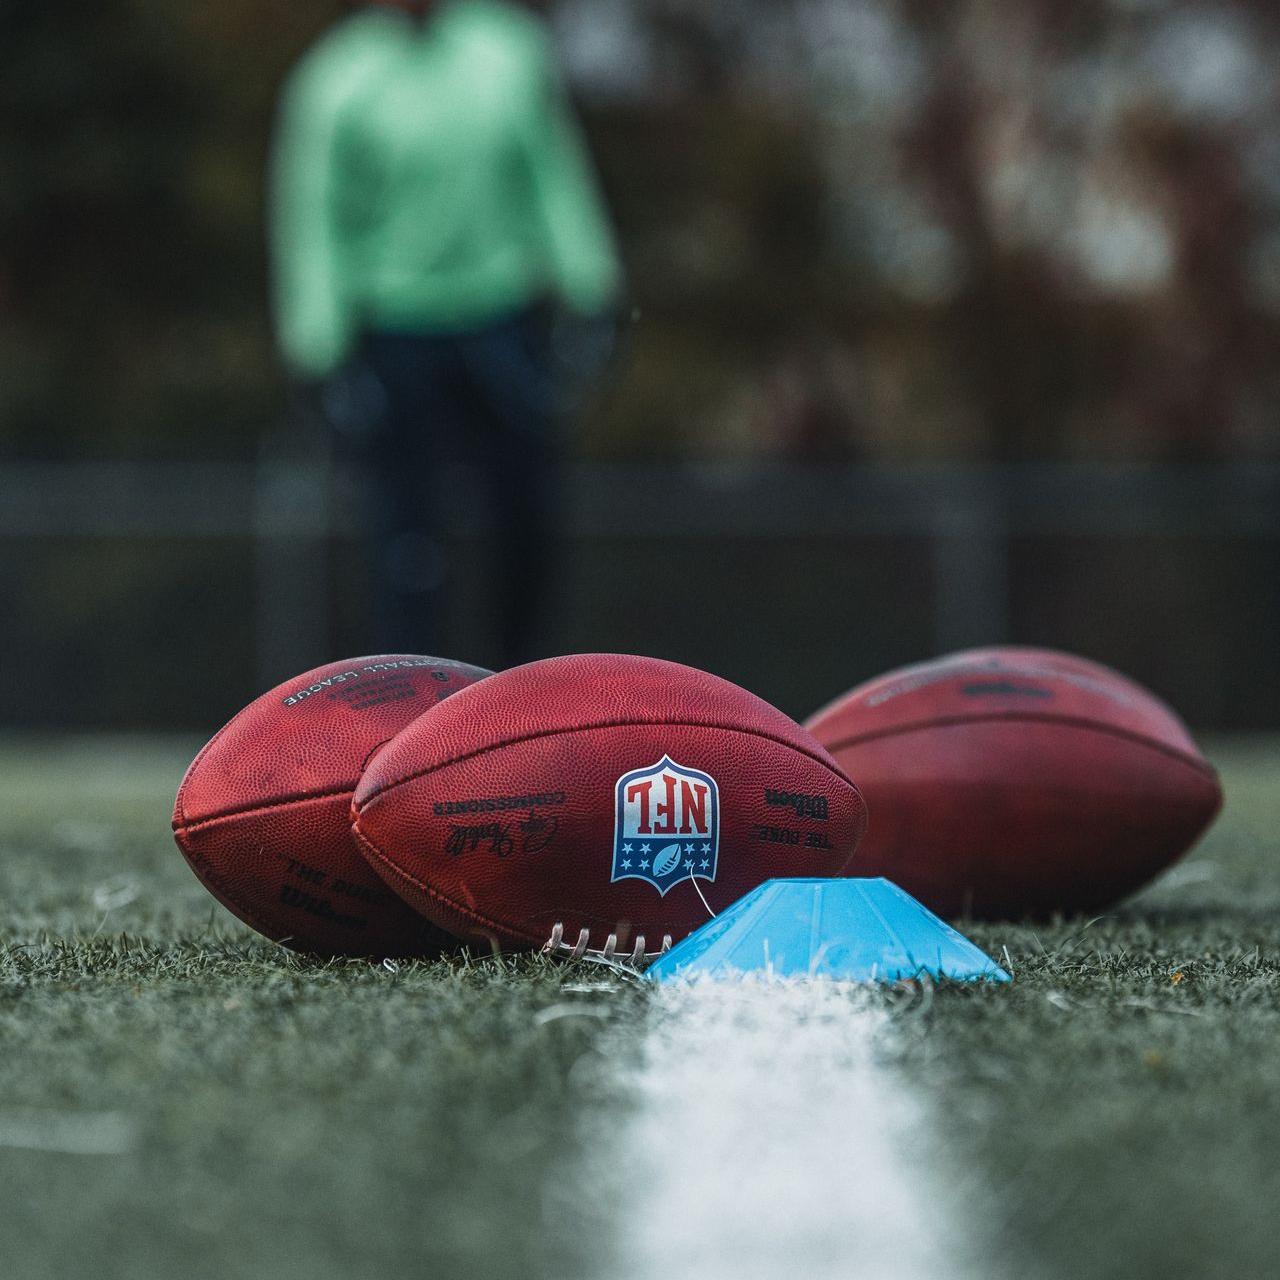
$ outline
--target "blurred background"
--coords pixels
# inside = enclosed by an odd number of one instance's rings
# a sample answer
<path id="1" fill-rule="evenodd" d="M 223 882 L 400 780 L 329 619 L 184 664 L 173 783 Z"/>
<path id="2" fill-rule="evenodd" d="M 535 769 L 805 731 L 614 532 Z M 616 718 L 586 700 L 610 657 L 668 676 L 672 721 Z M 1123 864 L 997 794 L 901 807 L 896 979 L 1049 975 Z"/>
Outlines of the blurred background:
<path id="1" fill-rule="evenodd" d="M 969 644 L 1013 642 L 1062 646 L 1114 664 L 1169 697 L 1198 727 L 1237 729 L 1280 725 L 1280 11 L 1271 3 L 1022 0 L 554 0 L 538 6 L 551 23 L 617 225 L 635 304 L 627 358 L 580 414 L 550 647 L 645 652 L 694 663 L 747 685 L 797 715 L 882 669 Z M 120 0 L 46 7 L 0 1 L 0 671 L 3 726 L 212 729 L 272 682 L 359 649 L 364 596 L 353 501 L 319 442 L 290 423 L 268 315 L 263 180 L 277 92 L 290 65 L 344 7 L 329 2 Z M 485 664 L 494 651 L 488 530 L 460 475 L 451 520 L 448 656 Z"/>

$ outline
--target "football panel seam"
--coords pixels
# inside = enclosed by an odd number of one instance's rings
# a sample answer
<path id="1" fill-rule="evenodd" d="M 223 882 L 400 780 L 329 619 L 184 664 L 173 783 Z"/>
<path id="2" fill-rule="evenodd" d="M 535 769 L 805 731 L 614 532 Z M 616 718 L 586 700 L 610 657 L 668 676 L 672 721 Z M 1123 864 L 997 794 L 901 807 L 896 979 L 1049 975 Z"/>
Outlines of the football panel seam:
<path id="1" fill-rule="evenodd" d="M 501 749 L 545 738 L 591 732 L 603 729 L 636 728 L 708 729 L 723 732 L 731 732 L 758 738 L 786 748 L 817 763 L 854 790 L 861 805 L 865 809 L 865 801 L 855 784 L 831 758 L 823 759 L 829 752 L 818 743 L 820 755 L 784 738 L 744 726 L 718 723 L 663 720 L 649 721 L 620 720 L 594 724 L 538 731 L 506 739 L 434 763 L 427 767 L 399 777 L 393 781 L 380 786 L 355 807 L 358 813 L 381 797 L 410 782 Z"/>
<path id="2" fill-rule="evenodd" d="M 203 759 L 241 717 L 259 701 L 292 682 L 286 681 L 260 696 L 223 724 L 199 751 L 185 772 L 176 795 L 173 825 L 177 830 L 179 814 L 184 826 L 191 823 L 186 811 L 185 798 L 189 784 Z M 447 659 L 433 659 L 437 667 L 449 667 L 459 671 L 484 673 L 473 683 L 478 683 L 493 673 L 457 660 Z M 417 655 L 367 655 L 344 663 L 327 664 L 343 666 L 361 664 L 366 665 L 390 659 L 398 660 L 413 657 Z M 201 823 L 222 816 L 229 816 L 238 810 L 229 810 L 194 820 Z M 365 764 L 376 751 L 390 739 L 386 739 L 365 757 Z M 349 789 L 354 789 L 354 782 Z"/>
<path id="3" fill-rule="evenodd" d="M 1007 723 L 1040 723 L 1058 725 L 1102 734 L 1134 743 L 1187 765 L 1208 780 L 1218 781 L 1218 773 L 1207 760 L 1160 742 L 1144 734 L 1084 717 L 1057 716 L 1043 713 L 1009 712 L 969 716 L 950 716 L 918 721 L 852 736 L 825 747 L 832 753 L 871 742 L 899 736 L 904 737 L 924 730 L 974 724 Z"/>
<path id="4" fill-rule="evenodd" d="M 241 807 L 223 810 L 195 819 L 185 819 L 180 823 L 175 821 L 173 830 L 198 830 L 209 825 L 235 818 L 260 814 L 313 802 L 352 794 L 359 779 L 334 787 L 285 797 L 270 801 L 255 801 Z"/>
<path id="5" fill-rule="evenodd" d="M 175 803 L 174 825 L 176 830 L 177 821 L 180 814 L 183 824 L 187 823 L 186 797 L 189 785 L 203 760 L 226 733 L 241 713 L 228 720 L 202 747 L 185 772 L 179 787 Z"/>

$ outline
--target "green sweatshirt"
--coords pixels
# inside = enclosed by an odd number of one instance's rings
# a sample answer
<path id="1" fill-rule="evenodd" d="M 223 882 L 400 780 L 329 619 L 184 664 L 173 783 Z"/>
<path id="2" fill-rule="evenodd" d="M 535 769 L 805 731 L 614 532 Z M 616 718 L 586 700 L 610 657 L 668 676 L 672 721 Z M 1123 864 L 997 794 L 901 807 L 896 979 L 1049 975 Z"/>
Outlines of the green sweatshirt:
<path id="1" fill-rule="evenodd" d="M 359 330 L 366 326 L 416 332 L 453 332 L 477 328 L 551 293 L 575 310 L 590 313 L 607 305 L 620 286 L 620 272 L 610 228 L 578 130 L 561 91 L 546 36 L 537 20 L 497 0 L 454 0 L 423 24 L 386 10 L 370 9 L 340 23 L 310 51 L 289 79 L 282 102 L 272 163 L 271 228 L 278 337 L 287 362 L 299 376 L 322 377 L 343 363 Z"/>

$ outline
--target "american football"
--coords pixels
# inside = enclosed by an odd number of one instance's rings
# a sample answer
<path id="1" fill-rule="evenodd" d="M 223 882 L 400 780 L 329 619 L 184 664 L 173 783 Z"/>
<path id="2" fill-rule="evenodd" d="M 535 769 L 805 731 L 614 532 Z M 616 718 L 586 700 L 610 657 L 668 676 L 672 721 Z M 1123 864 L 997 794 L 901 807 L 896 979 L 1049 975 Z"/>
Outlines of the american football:
<path id="1" fill-rule="evenodd" d="M 351 796 L 364 763 L 381 746 L 426 709 L 490 674 L 482 669 L 433 657 L 382 655 L 329 664 L 299 676 L 260 696 L 222 728 L 194 759 L 178 791 L 173 817 L 174 837 L 199 879 L 221 903 L 258 932 L 297 950 L 327 955 L 394 956 L 439 954 L 452 941 L 412 912 L 372 873 L 351 838 L 348 814 Z"/>
<path id="2" fill-rule="evenodd" d="M 1218 779 L 1177 716 L 1148 690 L 1103 665 L 1053 651 L 1008 647 L 969 651 L 895 671 L 859 687 L 813 715 L 806 725 L 864 791 L 873 819 L 848 874 L 887 876 L 941 915 L 1001 918 L 1096 910 L 1135 891 L 1184 854 L 1213 820 L 1223 801 Z"/>
<path id="3" fill-rule="evenodd" d="M 715 676 L 668 661 L 619 655 L 584 655 L 540 661 L 491 677 L 420 717 L 370 761 L 353 798 L 354 829 L 372 866 L 411 904 L 443 929 L 505 950 L 541 946 L 557 928 L 573 943 L 585 932 L 596 949 L 613 934 L 624 947 L 681 938 L 769 877 L 834 875 L 850 859 L 864 828 L 867 814 L 858 790 L 804 729 L 761 699 Z"/>

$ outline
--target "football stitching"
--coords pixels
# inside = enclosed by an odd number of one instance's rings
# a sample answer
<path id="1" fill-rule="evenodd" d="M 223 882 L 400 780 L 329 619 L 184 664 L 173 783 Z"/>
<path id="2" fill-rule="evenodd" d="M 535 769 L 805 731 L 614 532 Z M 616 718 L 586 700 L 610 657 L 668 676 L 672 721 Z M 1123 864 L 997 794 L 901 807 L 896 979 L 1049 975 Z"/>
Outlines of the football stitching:
<path id="1" fill-rule="evenodd" d="M 380 786 L 354 808 L 358 814 L 375 800 L 402 786 L 432 773 L 504 748 L 543 738 L 618 728 L 697 728 L 737 733 L 758 738 L 783 746 L 819 764 L 855 790 L 860 802 L 865 804 L 855 784 L 831 758 L 821 758 L 829 752 L 819 745 L 822 755 L 781 737 L 743 726 L 708 722 L 691 722 L 664 720 L 646 721 L 625 720 L 538 731 L 507 739 L 437 762 Z"/>
<path id="2" fill-rule="evenodd" d="M 1209 779 L 1218 780 L 1217 772 L 1209 762 L 1137 732 L 1084 717 L 1059 716 L 1032 712 L 995 712 L 976 716 L 951 716 L 918 721 L 898 726 L 872 731 L 841 740 L 827 748 L 832 753 L 869 742 L 897 736 L 904 736 L 926 729 L 979 723 L 1026 722 L 1062 725 L 1108 735 L 1143 746 L 1177 760 Z"/>

